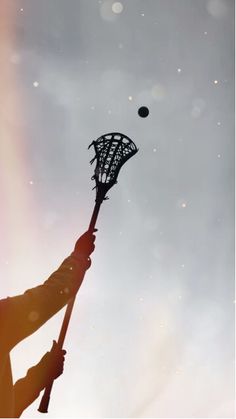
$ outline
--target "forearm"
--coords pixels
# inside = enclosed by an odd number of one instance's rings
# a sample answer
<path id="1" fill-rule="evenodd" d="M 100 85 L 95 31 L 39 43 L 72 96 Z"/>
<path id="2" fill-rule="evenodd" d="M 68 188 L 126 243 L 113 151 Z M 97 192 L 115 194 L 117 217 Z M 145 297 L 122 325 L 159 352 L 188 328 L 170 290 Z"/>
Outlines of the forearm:
<path id="1" fill-rule="evenodd" d="M 19 417 L 25 409 L 37 399 L 40 393 L 46 385 L 47 376 L 46 378 L 45 373 L 46 373 L 45 369 L 40 368 L 41 361 L 39 364 L 29 369 L 26 376 L 24 378 L 20 379 L 15 383 L 14 388 L 15 410 L 15 417 Z"/>
<path id="2" fill-rule="evenodd" d="M 29 369 L 26 376 L 22 379 L 18 380 L 14 386 L 15 412 L 16 417 L 19 417 L 22 412 L 38 397 L 40 392 L 51 382 L 57 378 L 62 374 L 63 370 L 64 363 L 64 359 L 66 352 L 65 350 L 61 349 L 57 342 L 54 340 L 51 350 L 44 355 L 38 364 Z"/>
<path id="3" fill-rule="evenodd" d="M 24 380 L 25 379 L 21 379 L 15 384 L 14 388 L 15 408 L 14 417 L 18 418 L 19 417 L 20 417 L 24 410 L 30 405 L 37 399 L 39 395 L 41 390 L 37 389 L 34 389 L 29 386 L 25 385 Z"/>
<path id="4" fill-rule="evenodd" d="M 9 350 L 26 337 L 30 335 L 40 327 L 63 307 L 67 304 L 69 300 L 73 297 L 81 285 L 86 268 L 80 259 L 70 255 L 62 264 L 49 278 L 43 285 L 34 288 L 27 291 L 22 295 L 6 299 L 1 301 L 3 309 L 0 323 L 1 335 L 4 336 L 6 346 Z"/>

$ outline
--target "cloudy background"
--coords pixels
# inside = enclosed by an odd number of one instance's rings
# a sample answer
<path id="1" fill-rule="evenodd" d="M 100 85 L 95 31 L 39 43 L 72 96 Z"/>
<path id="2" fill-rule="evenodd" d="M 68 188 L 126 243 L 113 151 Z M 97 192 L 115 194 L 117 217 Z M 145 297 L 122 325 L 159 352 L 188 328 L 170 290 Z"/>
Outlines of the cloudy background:
<path id="1" fill-rule="evenodd" d="M 91 178 L 94 169 L 88 164 L 94 153 L 86 147 L 102 134 L 120 130 L 138 145 L 139 153 L 129 161 L 121 171 L 118 184 L 109 192 L 110 200 L 102 204 L 93 263 L 80 290 L 65 345 L 67 351 L 64 375 L 55 382 L 48 417 L 233 417 L 234 413 L 234 87 L 234 2 L 230 0 L 125 0 L 121 2 L 88 0 L 4 0 L 1 4 L 1 158 L 1 259 L 1 296 L 15 295 L 43 282 L 71 251 L 77 238 L 88 226 L 94 200 Z M 52 339 L 58 337 L 63 311 L 49 321 L 43 328 L 15 348 L 12 354 L 14 379 L 21 377 L 51 346 Z M 24 417 L 39 417 L 38 400 L 24 413 Z M 139 105 L 147 105 L 151 111 L 148 118 L 142 119 L 136 114 Z"/>

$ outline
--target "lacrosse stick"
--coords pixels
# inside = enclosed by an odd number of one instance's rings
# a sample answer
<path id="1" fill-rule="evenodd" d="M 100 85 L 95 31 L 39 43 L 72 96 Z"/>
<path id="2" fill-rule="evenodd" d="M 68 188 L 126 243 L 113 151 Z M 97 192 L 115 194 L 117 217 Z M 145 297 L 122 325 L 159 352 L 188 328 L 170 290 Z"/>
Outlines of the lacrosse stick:
<path id="1" fill-rule="evenodd" d="M 91 165 L 96 159 L 96 165 L 94 174 L 92 178 L 95 182 L 96 193 L 95 204 L 88 230 L 93 233 L 97 219 L 101 204 L 103 200 L 108 199 L 106 195 L 109 189 L 117 182 L 117 178 L 122 165 L 138 151 L 137 147 L 132 140 L 123 134 L 119 133 L 111 133 L 101 136 L 90 144 L 89 149 L 93 144 L 95 151 L 95 157 L 90 161 Z M 58 340 L 59 349 L 62 349 L 72 312 L 75 300 L 74 296 L 68 304 L 62 325 Z M 38 411 L 42 413 L 47 413 L 50 397 L 50 395 L 54 380 L 52 380 L 50 384 L 45 388 Z"/>

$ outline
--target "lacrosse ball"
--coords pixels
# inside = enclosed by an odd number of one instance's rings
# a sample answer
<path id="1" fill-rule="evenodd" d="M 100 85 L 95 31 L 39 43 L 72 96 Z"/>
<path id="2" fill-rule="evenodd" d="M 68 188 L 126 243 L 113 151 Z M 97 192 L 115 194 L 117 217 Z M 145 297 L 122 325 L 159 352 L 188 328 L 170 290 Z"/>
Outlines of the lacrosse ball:
<path id="1" fill-rule="evenodd" d="M 149 114 L 149 109 L 145 106 L 143 106 L 139 108 L 138 111 L 138 115 L 142 118 L 146 118 Z"/>

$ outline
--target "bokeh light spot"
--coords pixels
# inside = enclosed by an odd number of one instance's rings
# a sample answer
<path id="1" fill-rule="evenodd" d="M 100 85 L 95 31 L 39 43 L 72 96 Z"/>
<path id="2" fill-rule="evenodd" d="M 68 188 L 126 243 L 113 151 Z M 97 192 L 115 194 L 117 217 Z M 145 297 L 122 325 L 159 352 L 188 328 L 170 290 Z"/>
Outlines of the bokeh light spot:
<path id="1" fill-rule="evenodd" d="M 31 311 L 29 314 L 28 319 L 32 322 L 36 322 L 34 321 L 38 320 L 39 316 L 39 313 L 36 311 Z"/>
<path id="2" fill-rule="evenodd" d="M 112 9 L 113 13 L 118 14 L 122 13 L 123 10 L 123 6 L 121 2 L 116 2 L 112 4 Z"/>

